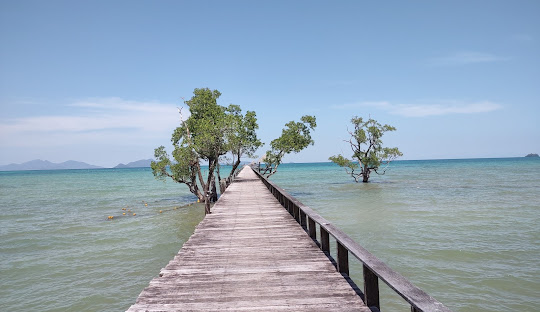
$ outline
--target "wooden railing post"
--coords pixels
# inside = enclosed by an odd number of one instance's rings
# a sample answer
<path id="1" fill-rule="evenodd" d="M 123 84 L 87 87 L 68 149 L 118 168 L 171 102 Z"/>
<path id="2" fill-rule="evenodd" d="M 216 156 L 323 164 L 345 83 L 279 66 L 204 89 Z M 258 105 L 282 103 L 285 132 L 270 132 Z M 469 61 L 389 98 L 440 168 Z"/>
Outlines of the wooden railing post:
<path id="1" fill-rule="evenodd" d="M 310 217 L 308 219 L 309 231 L 309 235 L 312 239 L 316 240 L 316 224 L 314 220 Z"/>
<path id="2" fill-rule="evenodd" d="M 339 242 L 337 242 L 337 268 L 340 273 L 343 273 L 349 275 L 348 250 Z"/>
<path id="3" fill-rule="evenodd" d="M 305 228 L 306 228 L 307 224 L 306 219 L 306 215 L 304 211 L 301 210 L 299 211 L 300 215 L 300 222 L 299 222 L 302 227 Z"/>
<path id="4" fill-rule="evenodd" d="M 300 223 L 300 219 L 299 212 L 300 211 L 299 207 L 295 204 L 293 206 L 293 216 L 298 223 Z"/>
<path id="5" fill-rule="evenodd" d="M 329 255 L 330 250 L 329 237 L 329 233 L 322 227 L 320 227 L 321 243 L 321 249 L 323 252 L 327 252 Z"/>
<path id="6" fill-rule="evenodd" d="M 365 302 L 366 306 L 371 307 L 376 306 L 380 311 L 379 292 L 378 281 L 378 277 L 367 267 L 363 264 L 364 287 Z"/>

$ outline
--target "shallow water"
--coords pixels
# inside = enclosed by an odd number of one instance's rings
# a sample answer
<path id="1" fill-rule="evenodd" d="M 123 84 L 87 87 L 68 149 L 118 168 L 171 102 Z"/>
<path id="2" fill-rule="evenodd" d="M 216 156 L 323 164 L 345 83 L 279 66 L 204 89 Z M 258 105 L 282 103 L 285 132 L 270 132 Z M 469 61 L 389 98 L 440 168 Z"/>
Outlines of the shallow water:
<path id="1" fill-rule="evenodd" d="M 331 164 L 283 165 L 272 179 L 292 194 L 343 230 L 395 270 L 454 311 L 494 311 L 498 310 L 537 311 L 540 304 L 540 270 L 538 264 L 540 255 L 540 159 L 508 159 L 443 160 L 425 161 L 395 161 L 385 176 L 372 176 L 373 183 L 356 183 L 340 168 Z M 382 295 L 382 310 L 408 311 L 402 299 L 394 295 L 387 288 Z M 350 268 L 354 279 L 361 282 L 361 266 Z"/>
<path id="2" fill-rule="evenodd" d="M 537 311 L 540 304 L 540 229 L 540 159 L 515 158 L 505 159 L 398 161 L 393 163 L 385 176 L 372 176 L 373 183 L 356 183 L 334 164 L 283 164 L 272 180 L 339 227 L 394 269 L 454 311 L 491 311 L 502 310 Z M 4 311 L 123 311 L 133 304 L 138 295 L 178 251 L 205 215 L 201 205 L 183 206 L 197 199 L 182 185 L 154 180 L 150 169 L 99 169 L 50 171 L 0 172 L 0 305 Z M 381 295 L 383 311 L 409 311 L 403 300 L 384 287 Z M 351 265 L 351 275 L 361 282 L 360 266 Z"/>
<path id="3" fill-rule="evenodd" d="M 4 311 L 119 311 L 127 309 L 134 301 L 139 293 L 159 271 L 178 251 L 205 214 L 201 205 L 181 207 L 196 199 L 187 192 L 185 188 L 175 184 L 156 181 L 148 169 L 102 169 L 98 170 L 84 170 L 9 172 L 0 173 L 0 193 L 2 200 L 0 223 L 0 305 Z M 109 221 L 108 216 L 115 217 Z"/>

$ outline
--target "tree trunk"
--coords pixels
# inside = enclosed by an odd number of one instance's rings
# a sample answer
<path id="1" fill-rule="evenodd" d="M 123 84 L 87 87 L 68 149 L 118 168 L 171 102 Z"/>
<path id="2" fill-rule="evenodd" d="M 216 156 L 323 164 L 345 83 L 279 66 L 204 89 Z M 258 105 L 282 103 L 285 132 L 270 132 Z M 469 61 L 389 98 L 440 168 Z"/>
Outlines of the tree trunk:
<path id="1" fill-rule="evenodd" d="M 365 167 L 363 168 L 362 169 L 363 183 L 367 183 L 369 179 L 370 173 L 371 170 L 368 168 Z"/>
<path id="2" fill-rule="evenodd" d="M 216 167 L 217 170 L 218 184 L 220 180 L 221 182 L 220 168 L 219 159 Z"/>
<path id="3" fill-rule="evenodd" d="M 225 191 L 227 187 L 227 183 L 225 179 L 221 179 L 219 182 L 220 186 L 220 192 L 222 195 Z"/>
<path id="4" fill-rule="evenodd" d="M 231 171 L 229 175 L 229 177 L 232 177 L 234 174 L 236 170 L 239 166 L 241 162 L 240 157 L 240 155 L 238 155 L 238 159 L 233 164 Z"/>
<path id="5" fill-rule="evenodd" d="M 209 159 L 209 167 L 208 178 L 204 187 L 205 201 L 205 214 L 210 214 L 210 201 L 214 199 L 214 193 L 217 201 L 217 195 L 216 191 L 215 178 L 214 172 L 216 165 L 217 159 Z"/>
<path id="6" fill-rule="evenodd" d="M 212 176 L 211 182 L 211 188 L 210 201 L 215 202 L 216 202 L 218 198 L 217 191 L 216 187 L 215 176 Z"/>

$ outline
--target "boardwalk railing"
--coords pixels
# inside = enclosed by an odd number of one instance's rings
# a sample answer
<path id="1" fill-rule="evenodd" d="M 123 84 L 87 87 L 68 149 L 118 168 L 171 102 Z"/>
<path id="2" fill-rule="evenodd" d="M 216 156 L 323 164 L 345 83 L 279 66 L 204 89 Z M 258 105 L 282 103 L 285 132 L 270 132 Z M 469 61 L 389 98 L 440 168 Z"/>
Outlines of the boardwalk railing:
<path id="1" fill-rule="evenodd" d="M 335 260 L 336 269 L 346 277 L 349 278 L 349 252 L 363 264 L 363 278 L 364 290 L 362 296 L 367 307 L 380 309 L 379 292 L 379 278 L 411 305 L 411 312 L 430 312 L 434 311 L 449 312 L 452 311 L 417 287 L 357 243 L 349 236 L 322 217 L 309 207 L 305 205 L 259 173 L 255 165 L 252 169 L 281 204 L 297 221 L 330 259 L 334 260 L 330 254 L 330 235 L 334 238 L 337 244 L 337 256 Z M 317 239 L 317 224 L 319 229 L 320 243 Z"/>

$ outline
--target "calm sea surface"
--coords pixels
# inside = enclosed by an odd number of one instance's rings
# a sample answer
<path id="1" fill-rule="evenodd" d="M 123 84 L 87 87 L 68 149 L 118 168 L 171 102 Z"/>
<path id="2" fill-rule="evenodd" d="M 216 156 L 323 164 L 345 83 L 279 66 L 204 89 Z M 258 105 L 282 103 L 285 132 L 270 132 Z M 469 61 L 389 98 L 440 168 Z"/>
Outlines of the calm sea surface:
<path id="1" fill-rule="evenodd" d="M 540 301 L 540 159 L 524 158 L 499 159 L 395 161 L 384 176 L 372 176 L 373 183 L 357 184 L 340 168 L 332 164 L 284 164 L 272 180 L 342 229 L 387 264 L 454 311 L 538 311 Z M 0 308 L 5 311 L 124 311 L 133 303 L 138 295 L 178 251 L 205 215 L 202 205 L 187 205 L 197 199 L 182 185 L 154 180 L 150 168 L 139 169 L 118 169 L 0 172 Z M 409 311 L 408 306 L 388 289 L 382 287 L 382 309 L 386 311 Z M 352 279 L 361 280 L 359 264 L 351 266 Z"/>

